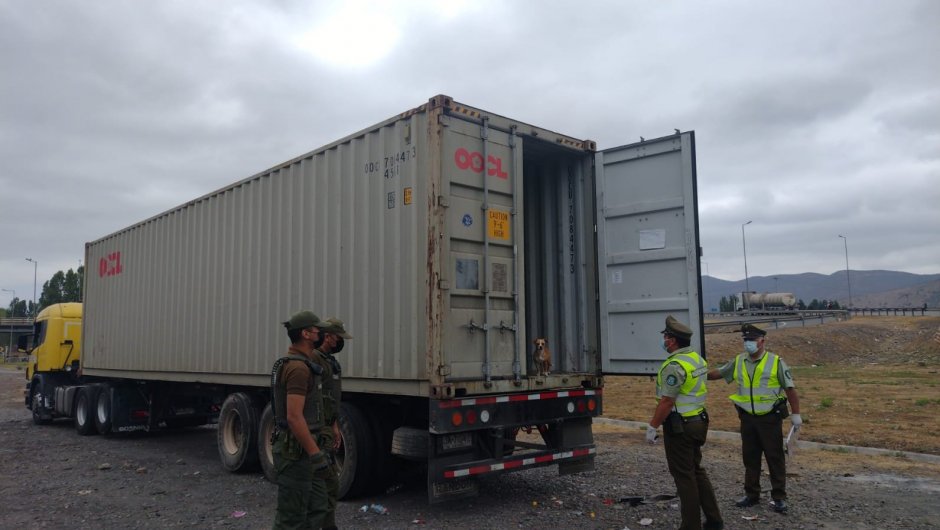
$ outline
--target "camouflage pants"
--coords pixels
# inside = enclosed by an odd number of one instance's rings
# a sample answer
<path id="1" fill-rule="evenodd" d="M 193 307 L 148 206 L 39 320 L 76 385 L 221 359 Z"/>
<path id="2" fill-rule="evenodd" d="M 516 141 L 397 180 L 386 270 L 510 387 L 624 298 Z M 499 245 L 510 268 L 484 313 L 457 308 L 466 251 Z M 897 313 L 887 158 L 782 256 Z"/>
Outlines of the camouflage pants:
<path id="1" fill-rule="evenodd" d="M 308 529 L 315 530 L 327 525 L 325 519 L 329 506 L 326 481 L 319 476 L 322 472 L 314 472 L 310 458 L 305 456 L 295 460 L 287 458 L 279 452 L 275 452 L 274 459 L 278 487 L 277 508 L 273 529 Z"/>

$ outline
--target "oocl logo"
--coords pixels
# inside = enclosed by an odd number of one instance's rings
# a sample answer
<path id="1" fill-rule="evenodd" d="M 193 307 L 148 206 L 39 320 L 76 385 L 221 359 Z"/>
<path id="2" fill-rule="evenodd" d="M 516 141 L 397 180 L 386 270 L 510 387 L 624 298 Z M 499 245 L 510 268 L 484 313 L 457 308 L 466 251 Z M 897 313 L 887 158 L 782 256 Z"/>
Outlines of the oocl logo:
<path id="1" fill-rule="evenodd" d="M 481 174 L 484 170 L 484 156 L 479 152 L 475 151 L 471 152 L 464 148 L 458 148 L 455 152 L 454 159 L 456 166 L 461 169 L 466 170 L 468 169 Z M 488 155 L 486 167 L 488 175 L 504 179 L 508 179 L 508 174 L 501 167 L 502 163 L 501 159 L 492 155 Z"/>

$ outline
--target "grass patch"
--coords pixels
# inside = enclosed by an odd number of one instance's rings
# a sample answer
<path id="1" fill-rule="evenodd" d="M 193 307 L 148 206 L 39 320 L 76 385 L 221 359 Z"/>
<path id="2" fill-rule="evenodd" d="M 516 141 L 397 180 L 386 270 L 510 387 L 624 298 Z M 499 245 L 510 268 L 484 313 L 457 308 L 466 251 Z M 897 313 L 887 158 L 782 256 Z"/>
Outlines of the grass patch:
<path id="1" fill-rule="evenodd" d="M 819 405 L 819 408 L 824 409 L 832 407 L 833 403 L 833 399 L 829 397 L 827 397 L 822 399 Z"/>

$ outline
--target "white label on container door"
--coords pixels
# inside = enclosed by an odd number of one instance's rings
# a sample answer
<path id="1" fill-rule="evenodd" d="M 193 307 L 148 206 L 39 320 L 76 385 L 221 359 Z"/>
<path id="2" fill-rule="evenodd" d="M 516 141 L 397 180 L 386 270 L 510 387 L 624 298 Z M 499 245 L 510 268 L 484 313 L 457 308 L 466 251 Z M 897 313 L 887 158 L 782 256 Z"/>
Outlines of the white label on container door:
<path id="1" fill-rule="evenodd" d="M 611 280 L 613 284 L 619 284 L 623 283 L 623 278 L 622 271 L 620 270 L 615 270 L 612 272 L 612 276 Z"/>
<path id="2" fill-rule="evenodd" d="M 665 248 L 665 229 L 654 229 L 652 230 L 643 230 L 639 232 L 640 250 L 660 249 Z"/>

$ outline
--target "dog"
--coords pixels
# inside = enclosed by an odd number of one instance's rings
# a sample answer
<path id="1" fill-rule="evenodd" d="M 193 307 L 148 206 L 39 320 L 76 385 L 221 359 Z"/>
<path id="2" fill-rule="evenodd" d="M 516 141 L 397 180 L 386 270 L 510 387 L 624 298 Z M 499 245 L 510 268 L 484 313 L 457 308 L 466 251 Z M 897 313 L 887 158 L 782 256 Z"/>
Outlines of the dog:
<path id="1" fill-rule="evenodd" d="M 551 357 L 551 352 L 547 344 L 547 340 L 544 338 L 537 338 L 532 341 L 535 346 L 533 357 L 537 371 L 539 376 L 548 375 L 552 366 Z"/>

